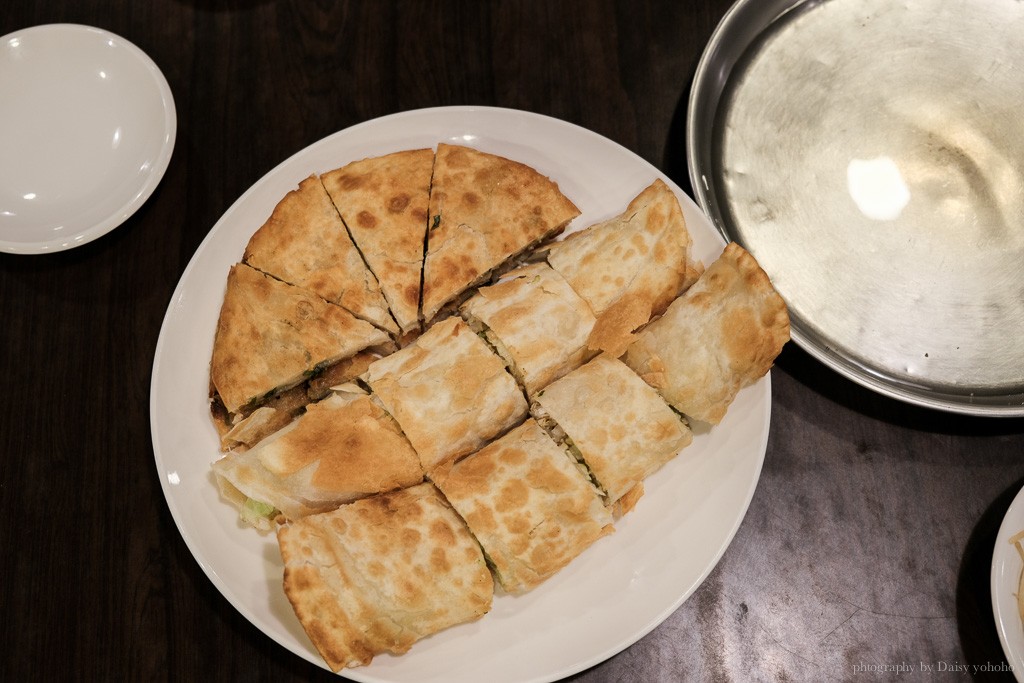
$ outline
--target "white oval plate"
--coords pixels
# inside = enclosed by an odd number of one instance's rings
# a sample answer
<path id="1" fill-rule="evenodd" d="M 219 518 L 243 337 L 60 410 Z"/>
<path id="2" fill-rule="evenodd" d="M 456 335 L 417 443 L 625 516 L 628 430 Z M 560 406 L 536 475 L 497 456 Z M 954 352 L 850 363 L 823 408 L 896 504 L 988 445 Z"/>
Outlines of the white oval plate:
<path id="1" fill-rule="evenodd" d="M 0 250 L 11 253 L 36 254 L 75 248 L 107 233 L 129 218 L 150 196 L 166 170 L 173 149 L 176 132 L 176 114 L 172 94 L 163 74 L 145 53 L 125 39 L 98 28 L 69 24 L 54 24 L 23 29 L 0 38 L 0 171 Z"/>
<path id="2" fill-rule="evenodd" d="M 1003 650 L 1017 680 L 1024 683 L 1024 627 L 1018 608 L 1016 596 L 1024 563 L 1010 539 L 1024 529 L 1024 488 L 1016 496 L 1004 517 L 995 542 L 990 581 L 992 605 L 997 629 Z"/>
<path id="3" fill-rule="evenodd" d="M 624 148 L 592 132 L 555 119 L 504 109 L 460 107 L 412 111 L 363 123 L 319 141 L 279 165 L 248 190 L 219 220 L 187 266 L 167 311 L 155 355 L 151 399 L 152 434 L 156 463 L 167 502 L 185 542 L 213 583 L 238 610 L 276 642 L 314 663 L 324 664 L 302 630 L 281 588 L 283 569 L 275 539 L 240 526 L 234 509 L 219 499 L 209 465 L 219 457 L 217 437 L 208 413 L 208 365 L 228 268 L 240 259 L 247 241 L 285 194 L 311 173 L 324 172 L 365 157 L 448 142 L 464 144 L 529 164 L 554 180 L 583 213 L 573 224 L 578 228 L 619 213 L 638 192 L 659 176 L 677 191 L 694 240 L 696 256 L 709 263 L 723 250 L 722 240 L 693 202 L 655 168 Z M 345 670 L 345 677 L 364 682 L 472 682 L 551 681 L 583 670 L 623 650 L 661 623 L 704 581 L 734 536 L 756 487 L 766 448 L 770 414 L 770 385 L 768 376 L 740 393 L 722 424 L 697 435 L 689 448 L 645 482 L 646 494 L 611 536 L 602 539 L 554 577 L 525 596 L 496 595 L 491 613 L 477 622 L 454 627 L 420 642 L 402 657 L 378 656 L 369 667 Z"/>

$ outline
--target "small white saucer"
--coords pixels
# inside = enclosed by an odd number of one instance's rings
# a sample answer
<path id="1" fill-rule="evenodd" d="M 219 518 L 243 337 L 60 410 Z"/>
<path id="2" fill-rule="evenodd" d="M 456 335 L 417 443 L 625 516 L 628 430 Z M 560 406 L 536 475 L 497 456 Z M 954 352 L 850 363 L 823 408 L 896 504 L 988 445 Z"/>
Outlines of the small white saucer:
<path id="1" fill-rule="evenodd" d="M 52 24 L 25 29 L 0 37 L 0 216 L 0 251 L 22 254 L 44 253 L 72 248 L 98 238 L 121 224 L 145 202 L 161 179 L 171 158 L 176 132 L 176 114 L 171 91 L 161 71 L 145 53 L 125 39 L 101 29 L 71 24 Z"/>

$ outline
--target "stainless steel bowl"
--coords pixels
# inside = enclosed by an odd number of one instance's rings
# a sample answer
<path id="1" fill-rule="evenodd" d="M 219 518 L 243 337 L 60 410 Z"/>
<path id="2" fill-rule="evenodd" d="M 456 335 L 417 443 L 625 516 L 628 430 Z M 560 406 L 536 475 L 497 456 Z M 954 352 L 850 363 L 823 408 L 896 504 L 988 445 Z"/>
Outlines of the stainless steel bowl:
<path id="1" fill-rule="evenodd" d="M 725 237 L 740 243 L 756 257 L 790 307 L 795 342 L 836 371 L 883 394 L 915 404 L 964 414 L 1024 416 L 1024 125 L 1024 3 L 1014 0 L 739 0 L 719 24 L 699 64 L 689 102 L 687 129 L 688 164 L 696 199 Z"/>

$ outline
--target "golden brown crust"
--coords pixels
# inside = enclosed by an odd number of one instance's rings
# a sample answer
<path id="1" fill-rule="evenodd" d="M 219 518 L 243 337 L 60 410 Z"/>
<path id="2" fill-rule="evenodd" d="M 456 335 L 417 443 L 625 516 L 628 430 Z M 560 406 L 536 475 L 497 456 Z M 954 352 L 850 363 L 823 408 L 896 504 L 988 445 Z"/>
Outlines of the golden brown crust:
<path id="1" fill-rule="evenodd" d="M 652 318 L 651 302 L 642 296 L 635 298 L 629 294 L 625 294 L 608 307 L 596 322 L 586 342 L 587 348 L 595 352 L 604 351 L 615 357 L 621 356 L 635 337 L 633 331 L 647 323 Z"/>
<path id="2" fill-rule="evenodd" d="M 525 266 L 510 273 L 499 283 L 481 289 L 461 307 L 461 312 L 471 325 L 486 326 L 488 337 L 507 361 L 529 395 L 582 364 L 593 355 L 585 346 L 596 320 L 587 303 L 579 297 L 557 272 L 544 263 Z"/>
<path id="3" fill-rule="evenodd" d="M 376 396 L 394 417 L 418 453 L 424 469 L 428 470 L 445 460 L 473 452 L 489 440 L 513 426 L 527 414 L 527 406 L 522 393 L 498 356 L 459 318 L 449 318 L 433 326 L 412 344 L 389 356 L 374 362 L 363 377 Z"/>
<path id="4" fill-rule="evenodd" d="M 477 452 L 461 460 L 448 470 L 435 473 L 434 481 L 467 523 L 492 563 L 499 582 L 506 591 L 519 594 L 533 588 L 565 566 L 599 538 L 613 531 L 611 514 L 604 505 L 601 495 L 562 448 L 555 443 L 534 420 L 527 420 L 524 424 Z"/>
<path id="5" fill-rule="evenodd" d="M 431 483 L 421 485 L 347 504 L 333 512 L 312 516 L 278 529 L 278 541 L 284 563 L 284 590 L 302 626 L 329 666 L 336 672 L 346 667 L 369 664 L 374 655 L 385 652 L 405 653 L 417 640 L 454 625 L 480 618 L 490 609 L 494 586 L 480 549 L 463 522 Z"/>
<path id="6" fill-rule="evenodd" d="M 318 403 L 310 404 L 305 412 L 287 427 L 247 451 L 230 453 L 213 465 L 215 474 L 247 497 L 276 508 L 288 519 L 295 519 L 334 508 L 341 504 L 369 495 L 418 484 L 423 480 L 423 473 L 415 452 L 392 419 L 381 407 L 365 394 L 338 393 Z"/>
<path id="7" fill-rule="evenodd" d="M 211 363 L 211 381 L 229 413 L 237 413 L 243 406 L 274 391 L 296 385 L 322 366 L 350 356 L 370 346 L 386 343 L 390 339 L 386 333 L 309 291 L 274 279 L 244 264 L 237 264 L 231 268 L 216 332 Z"/>
<path id="8" fill-rule="evenodd" d="M 598 483 L 607 494 L 609 504 L 615 503 L 633 487 L 668 461 L 692 441 L 692 432 L 656 392 L 620 361 L 605 353 L 548 386 L 534 401 L 564 432 L 576 447 Z"/>
<path id="9" fill-rule="evenodd" d="M 785 304 L 753 257 L 736 243 L 730 243 L 721 255 L 689 290 L 670 305 L 664 315 L 639 333 L 623 359 L 675 407 L 692 418 L 715 424 L 721 421 L 738 391 L 767 373 L 789 337 L 789 318 Z"/>
<path id="10" fill-rule="evenodd" d="M 376 276 L 393 315 L 404 334 L 419 328 L 418 311 L 425 230 L 427 226 L 428 201 L 434 154 L 431 148 L 405 151 L 356 161 L 321 176 L 323 183 L 370 268 Z"/>
<path id="11" fill-rule="evenodd" d="M 616 502 L 613 507 L 615 520 L 620 518 L 634 509 L 644 493 L 644 486 L 642 481 L 634 486 L 621 497 Z"/>
<path id="12" fill-rule="evenodd" d="M 466 147 L 440 143 L 437 150 L 430 200 L 427 251 L 424 266 L 422 316 L 428 323 L 444 305 L 507 260 L 539 241 L 557 234 L 580 212 L 559 190 L 557 184 L 528 166 L 505 158 Z"/>
<path id="13" fill-rule="evenodd" d="M 593 338 L 589 342 L 591 348 L 620 354 L 630 339 L 630 334 L 654 315 L 660 314 L 691 280 L 687 275 L 691 240 L 680 205 L 674 192 L 659 178 L 632 200 L 624 212 L 612 219 L 593 225 L 553 245 L 547 255 L 548 261 L 590 305 L 598 319 Z"/>
<path id="14" fill-rule="evenodd" d="M 246 263 L 283 281 L 312 291 L 328 301 L 342 306 L 357 316 L 393 333 L 398 331 L 375 277 L 367 268 L 319 179 L 312 175 L 300 183 L 298 189 L 290 191 L 277 205 L 267 222 L 255 232 L 248 243 L 243 259 Z"/>

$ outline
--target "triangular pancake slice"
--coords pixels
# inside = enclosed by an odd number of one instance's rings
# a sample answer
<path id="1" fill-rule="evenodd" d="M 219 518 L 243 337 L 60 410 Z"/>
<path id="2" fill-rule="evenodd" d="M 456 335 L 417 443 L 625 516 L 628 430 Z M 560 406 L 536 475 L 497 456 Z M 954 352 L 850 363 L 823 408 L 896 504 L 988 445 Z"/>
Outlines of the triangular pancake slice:
<path id="1" fill-rule="evenodd" d="M 239 509 L 243 520 L 267 531 L 279 514 L 290 521 L 334 509 L 340 505 L 370 495 L 419 484 L 424 478 L 417 455 L 392 418 L 368 394 L 344 390 L 308 406 L 304 413 L 284 428 L 246 452 L 232 452 L 214 463 L 213 467 L 222 495 Z"/>
<path id="2" fill-rule="evenodd" d="M 420 149 L 400 152 L 353 162 L 341 168 L 322 174 L 321 180 L 343 219 L 354 241 L 380 284 L 381 290 L 403 335 L 419 328 L 418 313 L 425 232 L 427 225 L 428 200 L 434 159 L 433 149 Z"/>
<path id="3" fill-rule="evenodd" d="M 547 255 L 548 262 L 591 307 L 598 320 L 591 335 L 590 346 L 596 350 L 605 350 L 616 356 L 623 352 L 632 332 L 663 311 L 695 278 L 697 267 L 689 261 L 691 241 L 682 210 L 674 192 L 658 178 L 630 202 L 625 211 L 612 219 L 593 225 L 552 245 Z"/>
<path id="4" fill-rule="evenodd" d="M 398 329 L 375 277 L 367 267 L 320 180 L 312 175 L 301 182 L 298 188 L 289 192 L 276 206 L 270 218 L 250 238 L 243 259 L 246 263 L 285 282 L 311 290 L 326 300 L 344 307 L 356 316 L 397 335 Z"/>
<path id="5" fill-rule="evenodd" d="M 280 281 L 244 264 L 237 264 L 231 268 L 216 331 L 210 369 L 212 386 L 228 413 L 236 415 L 241 409 L 274 393 L 294 387 L 323 369 L 368 348 L 391 343 L 389 335 L 371 324 L 357 318 L 342 307 L 329 303 L 312 292 Z"/>
<path id="6" fill-rule="evenodd" d="M 429 221 L 423 283 L 422 318 L 430 322 L 446 304 L 454 300 L 471 287 L 484 281 L 496 269 L 513 257 L 559 233 L 580 213 L 576 206 L 561 193 L 556 183 L 524 164 L 466 147 L 440 143 L 437 149 L 430 198 Z"/>
<path id="7" fill-rule="evenodd" d="M 279 546 L 284 563 L 284 589 L 300 623 L 328 665 L 336 672 L 344 668 L 369 664 L 376 654 L 387 652 L 398 654 L 408 651 L 416 641 L 449 627 L 480 618 L 491 609 L 494 584 L 481 549 L 462 520 L 431 483 L 424 484 L 356 501 L 335 511 L 307 517 L 278 529 Z"/>
<path id="8" fill-rule="evenodd" d="M 641 331 L 624 356 L 624 361 L 678 410 L 692 418 L 713 424 L 720 422 L 740 389 L 754 382 L 768 372 L 790 335 L 788 311 L 784 302 L 753 256 L 734 242 L 727 245 L 721 256 L 709 266 L 697 282 L 669 306 L 664 315 Z"/>

